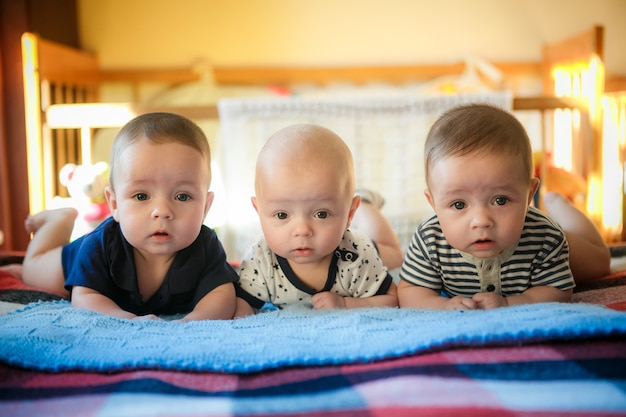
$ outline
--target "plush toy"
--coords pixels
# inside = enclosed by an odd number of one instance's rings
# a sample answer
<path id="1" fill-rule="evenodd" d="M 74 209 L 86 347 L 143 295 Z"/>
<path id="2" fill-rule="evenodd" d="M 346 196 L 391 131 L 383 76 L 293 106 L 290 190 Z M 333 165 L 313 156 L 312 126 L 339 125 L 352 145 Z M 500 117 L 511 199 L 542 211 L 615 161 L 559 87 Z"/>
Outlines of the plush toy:
<path id="1" fill-rule="evenodd" d="M 78 210 L 80 218 L 93 228 L 100 223 L 110 215 L 110 211 L 105 198 L 104 192 L 105 188 L 108 184 L 108 175 L 109 167 L 106 162 L 98 162 L 92 165 L 85 165 L 67 164 L 60 170 L 60 181 L 67 189 L 72 200 L 72 206 Z"/>

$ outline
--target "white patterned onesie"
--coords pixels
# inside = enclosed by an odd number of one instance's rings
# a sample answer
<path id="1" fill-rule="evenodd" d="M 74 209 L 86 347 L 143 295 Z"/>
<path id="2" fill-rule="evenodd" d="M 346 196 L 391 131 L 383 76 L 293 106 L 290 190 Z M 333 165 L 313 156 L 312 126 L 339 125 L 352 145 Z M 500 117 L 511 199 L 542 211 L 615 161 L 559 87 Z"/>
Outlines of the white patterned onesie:
<path id="1" fill-rule="evenodd" d="M 247 259 L 242 262 L 239 271 L 237 295 L 245 300 L 254 308 L 259 309 L 266 303 L 270 303 L 279 308 L 289 305 L 312 305 L 311 298 L 317 291 L 309 287 L 295 275 L 286 259 L 277 255 L 269 249 L 263 238 L 252 249 Z M 333 254 L 324 288 L 318 292 L 329 291 L 344 297 L 365 297 L 386 294 L 393 280 L 387 269 L 383 264 L 372 241 L 362 235 L 348 230 L 344 234 L 340 244 Z"/>

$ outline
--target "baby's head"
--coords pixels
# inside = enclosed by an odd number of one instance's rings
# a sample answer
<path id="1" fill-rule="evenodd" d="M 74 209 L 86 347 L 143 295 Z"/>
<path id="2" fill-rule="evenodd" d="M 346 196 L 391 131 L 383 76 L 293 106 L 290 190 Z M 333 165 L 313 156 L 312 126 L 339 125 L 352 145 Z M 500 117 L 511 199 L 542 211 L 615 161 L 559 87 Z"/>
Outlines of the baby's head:
<path id="1" fill-rule="evenodd" d="M 211 181 L 210 150 L 206 136 L 196 124 L 183 116 L 167 113 L 150 113 L 137 116 L 121 129 L 113 144 L 110 162 L 110 186 L 104 191 L 112 216 L 119 224 L 123 235 L 134 248 L 145 254 L 170 255 L 192 244 L 199 234 L 204 220 L 213 201 L 213 193 L 209 190 Z"/>
<path id="2" fill-rule="evenodd" d="M 516 243 L 521 235 L 529 205 L 538 186 L 538 179 L 533 178 L 532 154 L 530 141 L 524 128 L 514 116 L 499 108 L 482 104 L 470 104 L 454 108 L 445 113 L 436 121 L 428 135 L 425 146 L 425 163 L 427 186 L 425 193 L 426 197 L 438 216 L 439 223 L 449 244 L 461 251 L 483 258 L 495 256 Z"/>
<path id="3" fill-rule="evenodd" d="M 141 115 L 136 117 L 127 123 L 118 133 L 113 144 L 110 159 L 110 184 L 114 186 L 116 176 L 119 172 L 118 168 L 119 157 L 126 148 L 142 140 L 155 144 L 176 143 L 191 147 L 201 154 L 207 165 L 209 175 L 211 175 L 211 155 L 208 141 L 204 133 L 199 126 L 187 118 L 177 114 L 160 112 L 154 112 Z M 158 161 L 154 161 L 154 165 L 157 170 L 159 166 Z"/>
<path id="4" fill-rule="evenodd" d="M 298 264 L 327 262 L 339 244 L 352 219 L 360 201 L 354 194 L 355 187 L 354 168 L 351 152 L 341 138 L 329 129 L 314 124 L 299 124 L 284 128 L 270 137 L 258 156 L 256 169 L 255 192 L 252 202 L 258 213 L 266 243 L 276 254 Z"/>
<path id="5" fill-rule="evenodd" d="M 430 187 L 432 168 L 441 160 L 449 156 L 482 155 L 513 155 L 519 163 L 525 177 L 530 182 L 533 176 L 533 165 L 531 144 L 526 131 L 523 126 L 513 115 L 502 109 L 488 104 L 470 104 L 459 106 L 445 112 L 432 126 L 426 140 L 425 147 L 425 171 L 427 183 Z"/>
<path id="6" fill-rule="evenodd" d="M 262 149 L 257 160 L 255 184 L 255 191 L 257 196 L 275 183 L 274 179 L 278 175 L 285 175 L 297 181 L 300 177 L 309 177 L 314 176 L 318 173 L 324 173 L 333 178 L 338 190 L 345 200 L 351 200 L 354 194 L 355 186 L 354 166 L 351 151 L 342 139 L 335 133 L 329 129 L 315 124 L 297 124 L 283 128 L 270 137 Z"/>

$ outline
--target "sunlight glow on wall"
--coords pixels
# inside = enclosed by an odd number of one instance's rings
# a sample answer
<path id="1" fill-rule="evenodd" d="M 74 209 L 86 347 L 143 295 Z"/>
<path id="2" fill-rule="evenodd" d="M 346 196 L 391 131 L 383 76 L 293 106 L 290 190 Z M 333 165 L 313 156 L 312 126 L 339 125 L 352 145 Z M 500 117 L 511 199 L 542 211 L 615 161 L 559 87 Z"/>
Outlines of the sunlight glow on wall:
<path id="1" fill-rule="evenodd" d="M 620 157 L 626 145 L 626 94 L 619 95 L 607 95 L 602 98 L 603 120 L 603 152 L 602 159 L 603 163 L 602 200 L 602 226 L 611 234 L 620 234 L 623 226 L 622 212 L 624 181 L 623 162 Z"/>
<path id="2" fill-rule="evenodd" d="M 37 212 L 41 211 L 45 208 L 45 204 L 42 190 L 45 179 L 43 172 L 44 167 L 39 164 L 42 158 L 42 149 L 39 142 L 41 139 L 39 132 L 39 127 L 41 122 L 40 105 L 38 91 L 40 82 L 37 70 L 38 62 L 37 58 L 38 54 L 35 38 L 31 35 L 25 34 L 22 38 L 22 48 L 24 52 L 22 56 L 23 76 L 23 83 L 25 94 L 25 117 L 27 138 L 36 138 L 26 142 L 27 160 L 27 169 L 29 173 L 28 190 L 29 188 L 29 208 L 30 212 Z"/>
<path id="3" fill-rule="evenodd" d="M 588 162 L 588 187 L 586 207 L 587 214 L 598 223 L 604 237 L 610 241 L 622 233 L 622 203 L 626 177 L 626 166 L 621 153 L 625 146 L 625 96 L 611 97 L 602 94 L 604 86 L 604 67 L 600 59 L 594 58 L 588 62 L 558 67 L 552 72 L 555 95 L 561 97 L 582 97 L 588 99 L 588 112 L 594 139 L 590 149 L 581 149 L 572 141 L 576 133 L 582 129 L 582 116 L 579 110 L 559 109 L 554 112 L 552 165 L 575 173 L 577 157 L 585 158 Z M 594 154 L 601 152 L 601 157 L 597 158 Z M 593 155 L 585 155 L 590 150 Z"/>
<path id="4" fill-rule="evenodd" d="M 557 109 L 554 113 L 553 135 L 554 139 L 553 149 L 552 164 L 557 167 L 562 168 L 568 171 L 572 171 L 573 157 L 572 143 L 571 141 L 573 134 L 572 119 L 573 117 L 571 109 Z"/>
<path id="5" fill-rule="evenodd" d="M 556 167 L 571 171 L 573 167 L 573 151 L 572 146 L 573 130 L 572 123 L 573 115 L 571 109 L 555 109 L 553 117 L 553 145 L 552 164 Z M 575 80 L 573 78 L 574 73 L 567 68 L 556 68 L 553 73 L 555 85 L 555 93 L 556 97 L 572 96 L 574 93 Z"/>

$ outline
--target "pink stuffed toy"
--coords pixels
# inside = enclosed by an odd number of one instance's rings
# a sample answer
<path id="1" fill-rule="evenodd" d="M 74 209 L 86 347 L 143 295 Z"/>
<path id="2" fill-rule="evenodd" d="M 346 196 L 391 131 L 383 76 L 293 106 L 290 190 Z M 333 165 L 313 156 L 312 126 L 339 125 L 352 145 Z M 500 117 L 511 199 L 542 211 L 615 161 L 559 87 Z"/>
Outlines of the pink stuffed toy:
<path id="1" fill-rule="evenodd" d="M 92 165 L 85 165 L 67 164 L 61 169 L 60 176 L 60 183 L 67 187 L 69 193 L 74 202 L 73 206 L 79 211 L 79 216 L 87 223 L 94 227 L 105 219 L 110 215 L 110 211 L 104 195 L 105 188 L 108 184 L 108 175 L 109 167 L 106 162 L 98 162 Z"/>

